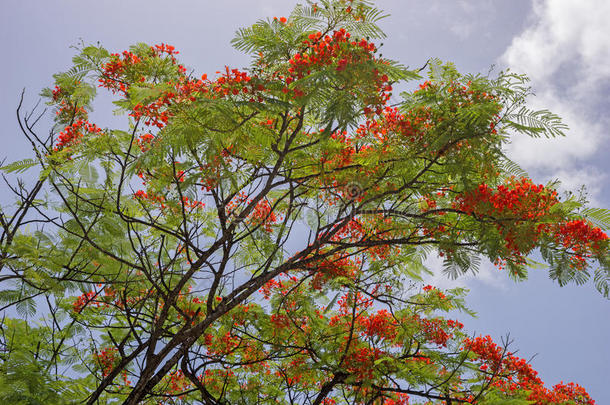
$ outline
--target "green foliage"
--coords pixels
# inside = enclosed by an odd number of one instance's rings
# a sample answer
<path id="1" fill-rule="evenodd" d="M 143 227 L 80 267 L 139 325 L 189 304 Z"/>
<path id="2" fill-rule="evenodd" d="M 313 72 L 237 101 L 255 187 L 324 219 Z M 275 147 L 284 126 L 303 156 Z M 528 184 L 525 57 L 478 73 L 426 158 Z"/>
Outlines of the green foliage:
<path id="1" fill-rule="evenodd" d="M 505 118 L 507 125 L 518 132 L 524 133 L 532 137 L 538 137 L 542 135 L 547 137 L 564 136 L 564 131 L 568 129 L 566 125 L 562 123 L 560 118 L 547 110 L 541 110 L 537 111 L 531 110 L 523 106 L 517 113 L 507 114 Z"/>
<path id="2" fill-rule="evenodd" d="M 10 164 L 0 167 L 0 171 L 1 170 L 7 173 L 20 173 L 24 172 L 30 168 L 38 165 L 40 163 L 35 159 L 27 158 L 22 160 L 10 163 Z"/>
<path id="3" fill-rule="evenodd" d="M 492 261 L 518 281 L 543 268 L 527 257 L 539 248 L 551 277 L 561 285 L 586 282 L 592 276 L 597 290 L 610 296 L 607 228 L 610 223 L 609 210 L 587 208 L 585 197 L 557 198 L 557 184 L 535 185 L 503 149 L 515 131 L 534 137 L 562 135 L 566 128 L 551 112 L 530 110 L 524 103 L 531 93 L 525 76 L 501 71 L 496 77 L 462 74 L 452 64 L 430 59 L 426 73 L 383 57 L 371 39 L 384 37 L 377 23 L 385 14 L 368 1 L 326 0 L 298 5 L 290 16 L 264 20 L 238 31 L 232 45 L 254 58 L 248 70 L 226 68 L 214 77 L 197 76 L 181 65 L 172 46 L 137 44 L 122 53 L 112 53 L 99 46 L 82 46 L 68 71 L 55 75 L 54 88 L 41 92 L 56 112 L 56 125 L 50 139 L 33 142 L 36 157 L 4 165 L 0 169 L 13 176 L 38 165 L 40 178 L 30 190 L 20 180 L 13 189 L 19 203 L 0 213 L 0 305 L 4 314 L 0 337 L 0 402 L 20 404 L 115 403 L 136 404 L 229 403 L 386 404 L 425 401 L 431 403 L 526 404 L 535 394 L 549 403 L 559 391 L 546 388 L 525 362 L 486 340 L 473 341 L 453 314 L 475 315 L 465 304 L 465 289 L 442 290 L 421 284 L 438 270 L 452 279 L 477 270 L 483 258 Z M 115 113 L 129 117 L 125 127 L 111 128 L 88 121 L 98 90 L 112 94 Z M 392 99 L 393 86 L 422 79 L 419 88 Z M 590 404 L 587 393 L 572 385 L 572 397 Z M 441 269 L 431 268 L 430 259 L 442 256 Z"/>
<path id="4" fill-rule="evenodd" d="M 41 328 L 32 328 L 24 321 L 9 319 L 4 319 L 2 331 L 6 339 L 3 343 L 7 350 L 1 355 L 0 374 L 0 402 L 8 404 L 38 405 L 47 404 L 57 405 L 75 403 L 69 399 L 71 392 L 65 380 L 54 378 L 48 367 L 51 365 L 45 353 L 49 348 L 43 342 L 48 332 Z"/>

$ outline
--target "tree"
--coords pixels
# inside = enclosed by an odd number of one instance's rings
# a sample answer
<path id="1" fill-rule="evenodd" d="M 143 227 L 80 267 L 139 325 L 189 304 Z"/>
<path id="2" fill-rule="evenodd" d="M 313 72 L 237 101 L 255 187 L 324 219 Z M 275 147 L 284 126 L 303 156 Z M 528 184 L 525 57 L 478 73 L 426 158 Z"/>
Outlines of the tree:
<path id="1" fill-rule="evenodd" d="M 595 264 L 594 279 L 599 292 L 609 296 L 608 229 L 610 215 L 607 210 L 586 208 L 583 196 L 559 198 L 555 184 L 537 185 L 502 152 L 510 136 L 559 136 L 566 127 L 549 111 L 532 111 L 523 104 L 530 93 L 525 76 L 502 71 L 497 77 L 459 74 L 453 66 L 434 60 L 414 71 L 381 56 L 372 40 L 384 36 L 376 24 L 383 14 L 367 1 L 323 1 L 297 6 L 290 17 L 262 21 L 239 31 L 232 45 L 253 57 L 249 70 L 224 68 L 213 78 L 194 74 L 178 62 L 174 46 L 140 44 L 115 55 L 98 46 L 83 46 L 69 71 L 55 75 L 55 87 L 42 92 L 56 112 L 56 125 L 46 138 L 35 132 L 36 116 L 18 111 L 19 122 L 35 157 L 3 166 L 10 173 L 37 167 L 38 175 L 33 185 L 7 183 L 17 198 L 17 206 L 1 210 L 0 271 L 2 312 L 0 397 L 4 403 L 166 403 L 233 403 L 374 404 L 439 403 L 515 404 L 594 403 L 583 388 L 573 383 L 546 388 L 529 364 L 489 338 L 470 336 L 453 316 L 457 310 L 467 313 L 463 289 L 443 290 L 421 283 L 428 255 L 441 255 L 447 276 L 454 277 L 476 270 L 481 258 L 489 259 L 514 280 L 524 279 L 533 261 L 527 256 L 538 249 L 548 266 L 550 276 L 561 284 L 586 282 Z M 104 128 L 88 120 L 98 87 L 112 95 L 125 129 Z M 412 80 L 424 80 L 417 88 L 392 99 L 393 86 Z M 42 313 L 42 322 L 30 321 Z"/>

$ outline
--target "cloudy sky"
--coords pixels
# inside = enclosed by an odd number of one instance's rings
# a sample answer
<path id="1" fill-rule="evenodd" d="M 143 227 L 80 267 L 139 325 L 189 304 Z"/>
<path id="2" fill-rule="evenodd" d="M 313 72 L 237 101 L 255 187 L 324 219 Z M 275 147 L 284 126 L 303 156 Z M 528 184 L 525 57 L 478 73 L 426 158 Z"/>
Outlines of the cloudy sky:
<path id="1" fill-rule="evenodd" d="M 391 15 L 381 24 L 388 36 L 384 41 L 383 54 L 412 67 L 421 67 L 430 56 L 454 62 L 461 71 L 487 73 L 493 65 L 495 70 L 507 68 L 530 76 L 537 96 L 529 104 L 535 108 L 547 108 L 560 115 L 570 127 L 569 137 L 540 141 L 518 136 L 507 149 L 538 183 L 559 178 L 566 189 L 576 190 L 582 184 L 587 184 L 591 201 L 598 206 L 610 207 L 609 179 L 607 175 L 610 132 L 607 112 L 610 108 L 610 6 L 609 0 L 516 0 L 508 1 L 472 0 L 378 0 L 377 4 Z M 252 24 L 259 18 L 288 15 L 296 0 L 153 1 L 149 0 L 107 1 L 67 0 L 5 1 L 0 19 L 0 38 L 3 52 L 0 75 L 5 78 L 0 87 L 0 118 L 5 127 L 0 133 L 0 158 L 18 159 L 28 156 L 28 148 L 19 135 L 14 112 L 22 89 L 26 87 L 26 106 L 37 102 L 39 90 L 51 84 L 51 75 L 68 67 L 74 51 L 70 45 L 99 42 L 109 50 L 120 51 L 137 42 L 174 44 L 181 52 L 181 61 L 199 73 L 212 73 L 225 65 L 245 67 L 249 60 L 229 46 L 236 28 Z M 603 299 L 591 285 L 561 288 L 550 282 L 543 271 L 533 271 L 528 282 L 516 285 L 494 269 L 485 267 L 477 279 L 468 278 L 457 282 L 471 289 L 469 304 L 480 316 L 464 323 L 472 330 L 498 339 L 509 334 L 522 357 L 530 358 L 546 383 L 552 385 L 561 381 L 575 381 L 586 387 L 599 404 L 610 403 L 607 386 L 610 370 L 610 301 Z M 436 279 L 441 285 L 452 285 L 446 280 Z"/>

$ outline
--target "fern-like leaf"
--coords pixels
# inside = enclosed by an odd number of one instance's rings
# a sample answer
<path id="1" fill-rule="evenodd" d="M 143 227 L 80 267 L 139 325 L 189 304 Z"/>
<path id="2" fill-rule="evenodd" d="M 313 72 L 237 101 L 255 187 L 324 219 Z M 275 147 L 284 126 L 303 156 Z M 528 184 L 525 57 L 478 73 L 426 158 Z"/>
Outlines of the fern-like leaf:
<path id="1" fill-rule="evenodd" d="M 19 161 L 13 162 L 7 165 L 0 167 L 0 171 L 1 170 L 7 173 L 11 173 L 13 172 L 20 173 L 24 172 L 30 168 L 38 165 L 38 161 L 34 159 L 28 158 Z"/>
<path id="2" fill-rule="evenodd" d="M 580 213 L 587 219 L 599 227 L 605 230 L 610 230 L 610 209 L 594 208 L 584 208 Z"/>
<path id="3" fill-rule="evenodd" d="M 565 136 L 565 131 L 569 128 L 562 121 L 560 117 L 547 110 L 531 110 L 525 107 L 521 107 L 518 112 L 507 114 L 502 120 L 506 126 L 520 132 L 535 138 L 542 136 L 549 137 Z"/>

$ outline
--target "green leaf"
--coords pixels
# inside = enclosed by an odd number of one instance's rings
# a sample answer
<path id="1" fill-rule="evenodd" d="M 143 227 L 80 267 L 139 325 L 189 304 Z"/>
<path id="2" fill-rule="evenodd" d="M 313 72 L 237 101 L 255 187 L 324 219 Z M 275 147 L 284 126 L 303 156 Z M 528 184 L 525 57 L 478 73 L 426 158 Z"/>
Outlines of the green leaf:
<path id="1" fill-rule="evenodd" d="M 0 170 L 4 171 L 7 173 L 11 173 L 13 172 L 20 173 L 24 172 L 30 168 L 38 165 L 40 163 L 35 159 L 27 158 L 22 160 L 10 163 L 10 164 L 0 167 Z"/>
<path id="2" fill-rule="evenodd" d="M 594 274 L 594 281 L 596 289 L 606 298 L 610 298 L 610 267 L 606 265 L 597 269 Z"/>
<path id="3" fill-rule="evenodd" d="M 547 110 L 531 110 L 526 107 L 522 107 L 517 113 L 508 114 L 503 117 L 502 122 L 511 128 L 517 131 L 528 135 L 535 138 L 539 137 L 543 135 L 548 138 L 560 136 L 565 136 L 565 131 L 569 128 L 562 121 L 560 117 Z"/>
<path id="4" fill-rule="evenodd" d="M 85 183 L 90 184 L 96 184 L 99 178 L 98 172 L 94 166 L 90 163 L 85 161 L 79 168 L 78 171 L 80 177 Z"/>
<path id="5" fill-rule="evenodd" d="M 610 210 L 601 208 L 583 208 L 580 212 L 584 217 L 599 227 L 605 230 L 610 230 Z"/>

